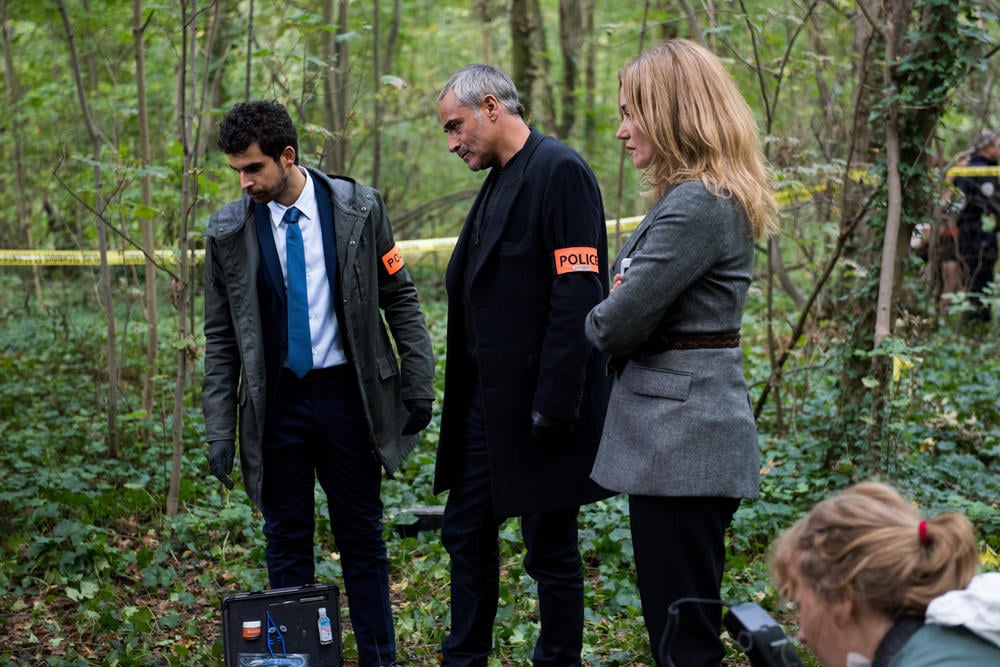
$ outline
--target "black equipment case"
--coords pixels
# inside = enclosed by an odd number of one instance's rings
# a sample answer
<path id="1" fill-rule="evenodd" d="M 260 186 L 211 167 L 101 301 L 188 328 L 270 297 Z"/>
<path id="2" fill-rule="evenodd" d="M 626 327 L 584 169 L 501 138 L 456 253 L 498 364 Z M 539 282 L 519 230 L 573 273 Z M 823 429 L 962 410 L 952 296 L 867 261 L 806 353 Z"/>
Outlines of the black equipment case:
<path id="1" fill-rule="evenodd" d="M 339 591 L 335 585 L 316 584 L 307 586 L 241 593 L 225 597 L 222 602 L 223 642 L 226 667 L 343 667 Z M 318 624 L 320 608 L 325 608 L 330 624 L 332 642 L 321 644 Z"/>

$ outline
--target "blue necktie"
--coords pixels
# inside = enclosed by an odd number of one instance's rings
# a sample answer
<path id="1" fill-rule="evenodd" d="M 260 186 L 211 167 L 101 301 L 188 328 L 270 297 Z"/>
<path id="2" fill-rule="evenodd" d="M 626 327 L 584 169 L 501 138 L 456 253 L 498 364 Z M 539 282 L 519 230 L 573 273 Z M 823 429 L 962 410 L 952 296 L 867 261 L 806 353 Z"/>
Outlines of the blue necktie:
<path id="1" fill-rule="evenodd" d="M 309 323 L 304 248 L 301 231 L 297 222 L 301 213 L 297 208 L 291 207 L 286 210 L 282 221 L 286 222 L 286 265 L 288 332 L 288 361 L 290 369 L 299 377 L 303 377 L 312 367 L 312 350 Z"/>

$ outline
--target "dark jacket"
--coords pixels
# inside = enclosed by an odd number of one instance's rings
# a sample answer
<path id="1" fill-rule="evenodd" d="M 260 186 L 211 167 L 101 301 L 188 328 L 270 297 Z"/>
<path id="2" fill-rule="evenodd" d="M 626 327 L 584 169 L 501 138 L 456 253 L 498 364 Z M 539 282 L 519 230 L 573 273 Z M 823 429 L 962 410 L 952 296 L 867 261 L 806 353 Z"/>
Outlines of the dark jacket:
<path id="1" fill-rule="evenodd" d="M 502 179 L 498 169 L 492 169 L 467 219 L 447 269 L 446 282 L 449 300 L 444 401 L 434 491 L 448 490 L 456 478 L 465 441 L 465 418 L 473 385 L 477 381 L 483 395 L 494 513 L 498 516 L 514 516 L 582 504 L 610 495 L 588 479 L 601 430 L 610 383 L 605 370 L 607 358 L 588 343 L 584 333 L 584 315 L 608 293 L 607 240 L 602 201 L 595 177 L 579 155 L 556 140 L 532 131 L 524 147 L 505 167 Z M 531 437 L 531 414 L 533 410 L 553 419 L 577 422 L 574 442 L 562 445 L 534 442 Z M 485 193 L 493 186 L 490 202 L 496 215 L 483 233 L 475 266 L 467 267 L 471 230 Z M 591 247 L 596 253 L 594 270 L 558 272 L 568 255 L 560 250 Z M 465 312 L 469 313 L 476 343 L 473 362 L 467 353 Z"/>
<path id="2" fill-rule="evenodd" d="M 997 260 L 997 242 L 995 233 L 983 231 L 983 216 L 1000 218 L 1000 178 L 994 175 L 977 175 L 975 176 L 958 176 L 953 183 L 965 196 L 965 202 L 956 219 L 956 225 L 959 231 L 959 252 L 967 261 L 971 258 L 977 258 L 982 254 L 988 259 Z M 967 167 L 996 167 L 997 163 L 976 153 L 971 156 Z"/>
<path id="3" fill-rule="evenodd" d="M 408 415 L 402 399 L 433 399 L 433 353 L 414 284 L 405 268 L 390 274 L 384 258 L 391 258 L 396 244 L 379 192 L 344 177 L 331 178 L 311 169 L 323 225 L 332 220 L 334 235 L 324 234 L 329 266 L 332 248 L 329 239 L 336 239 L 336 272 L 329 275 L 349 360 L 355 371 L 365 409 L 370 444 L 386 472 L 392 473 L 418 442 L 418 436 L 400 436 Z M 248 495 L 259 507 L 261 484 L 261 451 L 267 400 L 273 396 L 288 340 L 284 318 L 261 315 L 283 309 L 284 293 L 266 287 L 267 280 L 281 285 L 281 272 L 276 253 L 262 253 L 251 199 L 246 196 L 213 213 L 206 231 L 205 288 L 205 374 L 203 384 L 206 441 L 235 440 L 238 419 L 242 474 Z M 398 350 L 401 369 L 382 319 L 383 313 Z"/>

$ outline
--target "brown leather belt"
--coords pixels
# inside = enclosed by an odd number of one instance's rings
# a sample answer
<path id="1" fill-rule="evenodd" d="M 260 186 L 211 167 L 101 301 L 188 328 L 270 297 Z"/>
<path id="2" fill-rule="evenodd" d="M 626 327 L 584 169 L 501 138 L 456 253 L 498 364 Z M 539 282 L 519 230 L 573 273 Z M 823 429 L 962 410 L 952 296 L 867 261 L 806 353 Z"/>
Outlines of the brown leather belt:
<path id="1" fill-rule="evenodd" d="M 741 339 L 739 331 L 734 333 L 706 334 L 654 334 L 648 347 L 649 351 L 656 352 L 671 350 L 714 349 L 739 347 Z"/>

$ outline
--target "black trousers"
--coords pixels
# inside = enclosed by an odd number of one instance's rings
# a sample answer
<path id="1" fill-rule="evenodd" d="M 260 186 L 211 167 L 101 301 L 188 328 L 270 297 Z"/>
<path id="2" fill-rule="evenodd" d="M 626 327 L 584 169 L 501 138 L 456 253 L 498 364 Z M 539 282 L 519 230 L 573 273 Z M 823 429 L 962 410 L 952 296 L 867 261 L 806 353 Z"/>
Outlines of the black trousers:
<path id="1" fill-rule="evenodd" d="M 991 318 L 991 308 L 981 300 L 987 285 L 994 280 L 994 269 L 997 259 L 996 236 L 991 234 L 980 234 L 981 240 L 971 241 L 962 247 L 961 259 L 967 272 L 966 285 L 970 301 L 975 308 L 965 316 L 970 321 L 989 322 Z"/>
<path id="2" fill-rule="evenodd" d="M 442 646 L 443 664 L 450 667 L 486 667 L 492 648 L 493 627 L 498 607 L 499 585 L 499 529 L 505 518 L 495 516 L 491 497 L 488 451 L 482 420 L 481 398 L 477 395 L 472 399 L 467 430 L 467 442 L 461 476 L 449 493 L 442 526 L 442 542 L 451 557 L 451 629 Z M 583 637 L 583 574 L 578 545 L 577 506 L 557 511 L 527 515 L 521 517 L 521 530 L 526 552 L 524 563 L 527 572 L 537 583 L 540 631 L 533 655 L 534 666 L 573 667 L 580 665 Z"/>
<path id="3" fill-rule="evenodd" d="M 262 509 L 269 579 L 272 588 L 300 586 L 314 582 L 315 485 L 317 478 L 327 498 L 331 527 L 340 556 L 345 589 L 361 667 L 389 666 L 395 662 L 395 638 L 391 613 L 387 554 L 383 538 L 380 466 L 370 446 L 361 396 L 351 369 L 346 367 L 342 371 L 318 381 L 301 380 L 287 371 L 282 373 L 277 402 L 269 408 L 263 448 L 263 480 Z"/>
<path id="4" fill-rule="evenodd" d="M 660 655 L 660 645 L 668 620 L 668 608 L 675 600 L 690 597 L 718 600 L 725 561 L 725 533 L 739 505 L 739 499 L 710 497 L 667 497 L 629 496 L 631 530 L 641 604 L 653 654 L 658 666 L 697 667 L 719 667 L 726 652 L 720 638 L 722 611 L 721 604 L 682 603 L 673 622 L 678 624 L 668 654 Z"/>

